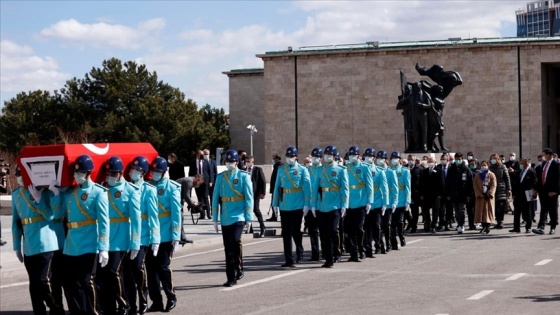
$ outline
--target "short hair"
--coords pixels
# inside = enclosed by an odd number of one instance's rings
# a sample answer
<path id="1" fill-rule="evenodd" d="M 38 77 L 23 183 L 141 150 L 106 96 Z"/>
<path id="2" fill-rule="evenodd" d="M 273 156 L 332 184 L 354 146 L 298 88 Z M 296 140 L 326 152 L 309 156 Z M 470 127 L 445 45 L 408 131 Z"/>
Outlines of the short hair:
<path id="1" fill-rule="evenodd" d="M 203 175 L 197 174 L 193 177 L 198 180 L 202 180 L 203 183 L 204 181 L 204 177 L 202 176 Z"/>
<path id="2" fill-rule="evenodd" d="M 251 160 L 255 159 L 252 157 L 254 156 L 248 155 L 244 158 L 247 160 L 251 159 L 249 160 Z"/>
<path id="3" fill-rule="evenodd" d="M 243 153 L 247 153 L 243 150 L 238 150 L 238 155 L 241 155 Z"/>
<path id="4" fill-rule="evenodd" d="M 463 158 L 463 154 L 461 152 L 457 152 L 456 154 L 455 152 L 454 158 Z"/>
<path id="5" fill-rule="evenodd" d="M 168 156 L 176 159 L 177 157 L 175 153 L 170 153 Z"/>
<path id="6" fill-rule="evenodd" d="M 474 155 L 472 151 L 469 151 L 468 153 L 467 151 L 467 155 L 474 156 Z"/>
<path id="7" fill-rule="evenodd" d="M 277 154 L 274 154 L 273 157 L 273 159 L 281 159 L 281 156 Z"/>

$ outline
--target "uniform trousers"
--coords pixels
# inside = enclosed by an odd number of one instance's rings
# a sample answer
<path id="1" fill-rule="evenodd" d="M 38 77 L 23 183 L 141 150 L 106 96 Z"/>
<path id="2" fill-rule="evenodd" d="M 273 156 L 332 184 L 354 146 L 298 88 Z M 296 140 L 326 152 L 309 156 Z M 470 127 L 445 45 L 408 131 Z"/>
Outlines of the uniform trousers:
<path id="1" fill-rule="evenodd" d="M 24 259 L 24 264 L 29 277 L 29 288 L 32 306 L 34 314 L 47 314 L 45 304 L 50 308 L 51 314 L 60 313 L 63 305 L 55 303 L 53 297 L 53 293 L 51 289 L 51 273 L 53 253 L 52 251 L 23 257 Z"/>
<path id="2" fill-rule="evenodd" d="M 381 232 L 381 208 L 372 209 L 366 216 L 364 224 L 365 234 L 365 240 L 364 245 L 366 256 L 373 256 L 373 247 L 372 243 L 375 243 L 375 248 L 378 248 Z"/>
<path id="3" fill-rule="evenodd" d="M 384 242 L 383 237 L 379 237 L 379 245 L 380 249 L 384 247 L 388 250 L 392 249 L 391 248 L 391 233 L 392 211 L 391 209 L 387 209 L 383 215 L 382 213 L 381 220 L 381 230 L 384 236 L 385 240 L 386 244 L 387 242 L 386 248 Z"/>
<path id="4" fill-rule="evenodd" d="M 98 261 L 97 263 L 98 255 L 94 253 L 87 253 L 77 256 L 65 255 L 65 258 L 69 280 L 71 285 L 70 292 L 73 296 L 73 300 L 75 301 L 78 314 L 96 315 L 101 313 L 98 298 L 98 291 L 95 283 Z"/>
<path id="5" fill-rule="evenodd" d="M 319 260 L 320 255 L 319 242 L 319 231 L 317 218 L 313 214 L 310 210 L 305 217 L 305 225 L 307 229 L 310 241 L 311 249 L 311 260 Z"/>
<path id="6" fill-rule="evenodd" d="M 340 210 L 335 210 L 326 212 L 317 211 L 321 244 L 322 254 L 327 263 L 333 263 L 333 257 L 340 257 L 340 239 L 339 232 Z"/>
<path id="7" fill-rule="evenodd" d="M 125 283 L 127 297 L 131 312 L 134 312 L 147 306 L 148 291 L 147 284 L 147 278 L 145 264 L 145 260 L 148 249 L 148 246 L 141 246 L 135 259 L 130 260 L 128 254 L 123 265 L 123 272 Z M 137 307 L 136 301 L 138 300 L 140 308 Z"/>
<path id="8" fill-rule="evenodd" d="M 404 230 L 404 215 L 406 211 L 404 207 L 397 207 L 392 214 L 391 221 L 391 244 L 394 249 L 398 248 L 397 237 L 402 241 L 405 239 L 403 234 Z"/>
<path id="9" fill-rule="evenodd" d="M 117 307 L 118 305 L 118 309 L 127 310 L 129 307 L 126 296 L 122 268 L 123 270 L 123 262 L 127 256 L 125 251 L 108 251 L 109 258 L 108 263 L 105 267 L 99 269 L 97 275 L 99 280 L 98 282 L 100 290 L 100 300 L 104 315 L 111 314 L 116 314 Z"/>
<path id="10" fill-rule="evenodd" d="M 161 242 L 156 256 L 154 256 L 151 247 L 148 251 L 146 259 L 146 265 L 148 285 L 149 297 L 155 305 L 162 306 L 163 302 L 160 287 L 160 283 L 168 300 L 176 300 L 176 295 L 174 291 L 172 277 L 172 272 L 170 268 L 170 264 L 173 250 L 172 242 Z"/>
<path id="11" fill-rule="evenodd" d="M 301 225 L 302 220 L 303 216 L 303 210 L 299 209 L 300 210 L 289 210 L 291 211 L 280 210 L 281 216 L 281 224 L 283 243 L 284 251 L 284 255 L 286 264 L 294 264 L 294 260 L 292 246 L 292 238 L 296 248 L 296 254 L 299 261 L 303 255 L 303 251 Z"/>
<path id="12" fill-rule="evenodd" d="M 60 314 L 64 314 L 63 301 L 63 287 L 64 289 L 64 294 L 66 298 L 68 304 L 70 307 L 72 296 L 69 288 L 66 288 L 66 284 L 65 280 L 66 276 L 66 271 L 64 258 L 62 250 L 53 251 L 53 255 L 51 267 L 52 272 L 51 279 L 51 283 L 53 298 L 55 304 L 60 306 L 59 310 Z M 57 314 L 57 312 L 53 312 L 51 309 L 51 313 Z M 73 311 L 76 310 L 73 304 L 72 306 L 74 307 Z"/>
<path id="13" fill-rule="evenodd" d="M 353 257 L 357 257 L 359 252 L 364 252 L 363 246 L 364 232 L 365 210 L 365 206 L 363 207 L 347 209 L 345 216 L 344 222 L 345 228 L 345 233 L 347 237 L 346 248 L 347 252 Z"/>
<path id="14" fill-rule="evenodd" d="M 226 226 L 222 225 L 222 234 L 225 254 L 226 268 L 226 275 L 229 282 L 236 280 L 236 273 L 243 270 L 242 243 L 241 237 L 243 232 L 245 221 L 240 221 L 233 224 Z"/>

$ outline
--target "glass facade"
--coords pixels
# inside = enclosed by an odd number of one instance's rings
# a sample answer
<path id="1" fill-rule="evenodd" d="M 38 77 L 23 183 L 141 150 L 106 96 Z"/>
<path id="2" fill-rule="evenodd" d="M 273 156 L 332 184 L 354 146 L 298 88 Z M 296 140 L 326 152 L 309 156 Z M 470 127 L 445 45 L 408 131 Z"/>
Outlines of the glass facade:
<path id="1" fill-rule="evenodd" d="M 528 3 L 526 9 L 527 10 L 520 10 L 516 11 L 517 23 L 517 36 L 520 37 L 556 36 L 560 35 L 560 0 L 542 0 Z"/>

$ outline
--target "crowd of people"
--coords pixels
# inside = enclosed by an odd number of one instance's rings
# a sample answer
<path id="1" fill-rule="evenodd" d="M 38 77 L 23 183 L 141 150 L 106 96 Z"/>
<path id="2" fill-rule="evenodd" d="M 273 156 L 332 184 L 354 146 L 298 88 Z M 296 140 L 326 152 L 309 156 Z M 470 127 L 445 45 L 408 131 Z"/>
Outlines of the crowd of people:
<path id="1" fill-rule="evenodd" d="M 118 156 L 111 157 L 101 166 L 107 177 L 103 186 L 92 181 L 91 175 L 95 167 L 91 157 L 83 154 L 70 165 L 76 185 L 67 188 L 57 187 L 54 182 L 46 189 L 38 189 L 31 185 L 25 188 L 19 166 L 14 173 L 19 187 L 12 192 L 14 251 L 28 272 L 32 307 L 36 314 L 46 314 L 48 306 L 52 314 L 64 314 L 63 294 L 71 314 L 139 314 L 172 310 L 178 303 L 169 266 L 173 254 L 186 240 L 182 219 L 183 202 L 212 220 L 216 233 L 222 232 L 226 261 L 226 288 L 234 285 L 244 277 L 241 235 L 253 231 L 252 220 L 257 217 L 261 238 L 267 230 L 258 202 L 266 196 L 265 174 L 244 151 L 228 150 L 224 156 L 226 171 L 219 173 L 207 150 L 200 150 L 189 168 L 189 176 L 185 177 L 184 166 L 172 153 L 165 159 L 159 156 L 151 162 L 139 155 L 127 166 Z M 512 233 L 520 233 L 523 219 L 526 233 L 544 234 L 547 221 L 550 226 L 549 234 L 554 234 L 558 221 L 558 194 L 560 190 L 560 162 L 550 149 L 545 149 L 534 166 L 528 158 L 519 159 L 511 152 L 507 161 L 496 153 L 487 159 L 478 159 L 471 153 L 442 154 L 438 165 L 433 156 L 418 157 L 368 148 L 362 152 L 357 146 L 350 146 L 343 160 L 335 146 L 329 145 L 324 150 L 318 147 L 300 161 L 297 147 L 287 147 L 283 160 L 278 154 L 273 156 L 273 170 L 270 186 L 273 215 L 268 221 L 281 220 L 284 255 L 283 268 L 294 268 L 304 257 L 302 221 L 311 241 L 310 261 L 324 261 L 323 268 L 331 268 L 347 253 L 349 262 L 357 262 L 377 254 L 385 254 L 406 245 L 405 233 L 455 231 L 461 235 L 466 229 L 488 234 L 491 229 L 504 229 L 504 215 L 510 208 L 515 212 Z M 538 200 L 542 206 L 537 228 L 531 229 Z M 190 191 L 195 188 L 198 202 L 192 201 Z M 127 169 L 129 182 L 123 176 Z M 418 227 L 421 215 L 423 227 Z M 161 288 L 166 296 L 165 306 Z M 148 308 L 148 297 L 153 303 Z"/>

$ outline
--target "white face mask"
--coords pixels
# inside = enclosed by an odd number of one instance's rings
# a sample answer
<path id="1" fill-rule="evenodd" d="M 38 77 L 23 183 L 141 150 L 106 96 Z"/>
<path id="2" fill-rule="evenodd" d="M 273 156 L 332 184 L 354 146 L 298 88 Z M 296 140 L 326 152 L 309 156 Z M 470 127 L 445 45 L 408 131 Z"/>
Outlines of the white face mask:
<path id="1" fill-rule="evenodd" d="M 510 156 L 509 159 L 511 161 L 515 161 L 516 159 L 516 157 L 514 156 Z"/>
<path id="2" fill-rule="evenodd" d="M 383 159 L 377 159 L 376 162 L 378 166 L 385 166 L 385 160 Z"/>
<path id="3" fill-rule="evenodd" d="M 496 159 L 492 159 L 490 160 L 491 164 L 496 164 L 497 163 Z"/>
<path id="4" fill-rule="evenodd" d="M 129 174 L 132 180 L 136 182 L 137 181 L 142 177 L 142 173 L 139 171 L 135 170 L 131 170 Z"/>
<path id="5" fill-rule="evenodd" d="M 115 186 L 118 180 L 118 177 L 107 176 L 106 180 L 108 185 L 112 187 Z"/>
<path id="6" fill-rule="evenodd" d="M 488 170 L 488 166 L 482 166 L 481 169 L 481 171 L 487 171 Z"/>
<path id="7" fill-rule="evenodd" d="M 473 159 L 473 156 L 467 156 L 467 160 L 469 161 Z"/>
<path id="8" fill-rule="evenodd" d="M 414 167 L 414 161 L 412 160 L 408 160 L 408 165 L 412 167 L 413 165 Z"/>
<path id="9" fill-rule="evenodd" d="M 203 155 L 204 159 L 208 161 L 209 159 L 209 155 L 205 155 L 207 154 Z"/>
<path id="10" fill-rule="evenodd" d="M 23 180 L 22 176 L 18 176 L 16 177 L 16 181 L 18 185 L 18 186 L 23 187 L 24 183 L 23 185 Z"/>
<path id="11" fill-rule="evenodd" d="M 172 164 L 173 163 L 171 159 L 169 159 L 167 160 L 168 164 Z"/>
<path id="12" fill-rule="evenodd" d="M 324 155 L 324 161 L 329 164 L 331 164 L 334 160 L 334 156 L 330 155 Z"/>
<path id="13" fill-rule="evenodd" d="M 158 172 L 153 172 L 152 175 L 152 179 L 157 182 L 161 180 L 163 175 L 162 173 Z"/>
<path id="14" fill-rule="evenodd" d="M 314 165 L 318 165 L 320 163 L 321 159 L 320 157 L 312 157 L 312 164 Z"/>
<path id="15" fill-rule="evenodd" d="M 397 166 L 400 165 L 400 160 L 398 159 L 392 159 L 391 163 L 392 163 L 393 166 Z"/>
<path id="16" fill-rule="evenodd" d="M 236 167 L 236 163 L 234 162 L 226 162 L 226 166 L 227 170 L 229 170 L 230 171 L 235 169 Z"/>
<path id="17" fill-rule="evenodd" d="M 428 167 L 428 162 L 424 160 L 422 161 L 421 161 L 420 165 L 425 168 Z"/>
<path id="18" fill-rule="evenodd" d="M 435 164 L 436 163 L 427 163 L 429 168 L 433 168 Z"/>
<path id="19" fill-rule="evenodd" d="M 357 163 L 358 161 L 358 155 L 349 155 L 349 162 L 352 163 Z"/>
<path id="20" fill-rule="evenodd" d="M 295 165 L 296 159 L 295 157 L 289 158 L 290 157 L 286 157 L 286 164 L 290 165 L 291 166 Z"/>
<path id="21" fill-rule="evenodd" d="M 368 157 L 370 156 L 366 157 L 365 158 L 365 162 L 369 164 L 372 164 L 373 162 L 373 157 Z"/>
<path id="22" fill-rule="evenodd" d="M 74 178 L 78 184 L 83 184 L 86 180 L 86 174 L 84 173 L 75 172 L 74 174 Z"/>
<path id="23" fill-rule="evenodd" d="M 445 160 L 441 160 L 441 165 L 446 166 L 447 166 L 448 162 Z"/>

